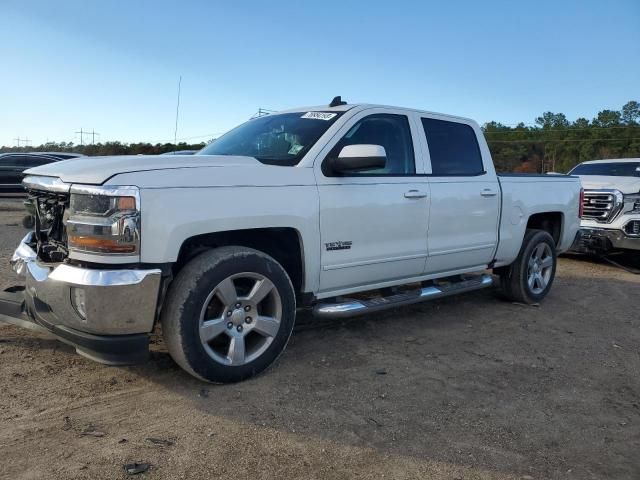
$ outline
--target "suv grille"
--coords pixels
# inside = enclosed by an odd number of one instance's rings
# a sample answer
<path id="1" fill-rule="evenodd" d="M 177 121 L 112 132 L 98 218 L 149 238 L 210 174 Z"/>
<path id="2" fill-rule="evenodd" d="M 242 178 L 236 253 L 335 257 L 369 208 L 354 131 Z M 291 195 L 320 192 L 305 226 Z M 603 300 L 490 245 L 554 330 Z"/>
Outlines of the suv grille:
<path id="1" fill-rule="evenodd" d="M 605 223 L 611 222 L 620 211 L 624 205 L 622 193 L 617 190 L 585 190 L 584 194 L 583 209 L 583 218 L 600 222 Z"/>

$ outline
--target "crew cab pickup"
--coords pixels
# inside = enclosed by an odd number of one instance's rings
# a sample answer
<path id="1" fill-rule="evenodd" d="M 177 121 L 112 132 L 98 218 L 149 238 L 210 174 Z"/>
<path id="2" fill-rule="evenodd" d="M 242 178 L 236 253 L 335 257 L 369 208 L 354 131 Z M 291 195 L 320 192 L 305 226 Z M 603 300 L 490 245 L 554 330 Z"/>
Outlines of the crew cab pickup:
<path id="1" fill-rule="evenodd" d="M 409 109 L 370 105 L 348 105 L 337 98 L 328 106 L 295 109 L 250 120 L 216 140 L 193 156 L 122 156 L 64 161 L 29 170 L 24 184 L 37 208 L 36 227 L 24 238 L 12 258 L 14 269 L 25 277 L 25 288 L 16 287 L 3 294 L 0 309 L 3 320 L 43 329 L 76 347 L 78 353 L 108 364 L 128 364 L 147 358 L 149 333 L 160 325 L 169 354 L 189 373 L 208 382 L 236 382 L 265 370 L 282 353 L 292 332 L 297 310 L 306 307 L 322 318 L 335 318 L 361 314 L 487 287 L 498 277 L 505 296 L 515 301 L 535 304 L 547 296 L 555 275 L 557 253 L 569 249 L 579 228 L 581 186 L 577 176 L 497 176 L 480 126 L 470 119 Z"/>
<path id="2" fill-rule="evenodd" d="M 615 250 L 640 250 L 640 158 L 587 161 L 578 165 L 569 173 L 580 177 L 584 190 L 583 207 L 584 211 L 579 238 L 572 249 L 584 253 L 602 254 Z"/>

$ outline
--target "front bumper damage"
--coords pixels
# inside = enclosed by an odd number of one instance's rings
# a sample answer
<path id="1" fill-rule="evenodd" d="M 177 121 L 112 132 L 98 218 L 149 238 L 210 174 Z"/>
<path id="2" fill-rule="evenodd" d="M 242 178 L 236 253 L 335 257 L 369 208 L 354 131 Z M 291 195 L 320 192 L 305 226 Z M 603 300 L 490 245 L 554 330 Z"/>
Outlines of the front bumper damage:
<path id="1" fill-rule="evenodd" d="M 16 250 L 11 261 L 14 270 L 25 278 L 25 287 L 13 287 L 0 293 L 0 321 L 45 332 L 75 347 L 78 353 L 99 362 L 112 365 L 125 365 L 143 362 L 148 358 L 148 334 L 152 331 L 156 315 L 161 279 L 161 269 L 103 269 L 83 268 L 63 263 L 52 265 L 42 264 L 32 247 L 34 234 L 30 233 L 22 241 Z"/>
<path id="2" fill-rule="evenodd" d="M 636 236 L 635 237 L 627 235 L 624 231 L 616 229 L 594 228 L 582 228 L 571 248 L 572 251 L 583 253 L 605 253 L 615 250 L 633 250 L 640 251 L 640 237 Z"/>

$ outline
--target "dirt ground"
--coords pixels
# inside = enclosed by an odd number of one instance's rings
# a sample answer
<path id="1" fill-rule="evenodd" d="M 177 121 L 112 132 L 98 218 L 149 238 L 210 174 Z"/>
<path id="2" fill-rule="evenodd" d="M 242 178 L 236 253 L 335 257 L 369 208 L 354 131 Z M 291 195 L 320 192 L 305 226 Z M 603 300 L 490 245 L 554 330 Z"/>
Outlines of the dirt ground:
<path id="1" fill-rule="evenodd" d="M 122 466 L 133 461 L 152 464 L 140 478 L 173 479 L 187 478 L 420 479 L 640 479 L 640 277 L 606 264 L 579 258 L 562 258 L 553 291 L 538 308 L 504 302 L 488 290 L 343 322 L 321 322 L 303 314 L 286 352 L 275 367 L 256 379 L 235 385 L 215 386 L 200 383 L 177 368 L 157 339 L 149 363 L 131 368 L 106 367 L 89 361 L 64 344 L 15 327 L 0 324 L 0 478 L 108 479 L 128 478 Z M 8 267 L 9 256 L 25 231 L 21 225 L 20 202 L 0 199 L 0 288 L 18 281 Z"/>

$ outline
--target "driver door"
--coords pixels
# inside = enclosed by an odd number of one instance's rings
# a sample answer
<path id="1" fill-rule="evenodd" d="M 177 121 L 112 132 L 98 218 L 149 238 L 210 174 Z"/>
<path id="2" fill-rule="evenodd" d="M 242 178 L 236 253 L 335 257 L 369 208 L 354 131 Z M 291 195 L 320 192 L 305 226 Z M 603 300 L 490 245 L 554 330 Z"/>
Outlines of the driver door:
<path id="1" fill-rule="evenodd" d="M 427 254 L 427 231 L 429 211 L 429 185 L 425 177 L 419 176 L 423 169 L 417 132 L 413 120 L 406 112 L 387 109 L 368 109 L 354 116 L 324 149 L 316 163 L 316 172 L 320 201 L 321 257 L 320 296 L 329 296 L 337 292 L 344 293 L 348 290 L 357 290 L 363 286 L 370 286 L 418 276 L 424 271 Z M 379 145 L 384 147 L 387 159 L 385 168 L 339 174 L 331 171 L 329 159 L 337 156 L 343 147 L 356 144 Z"/>

